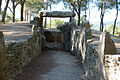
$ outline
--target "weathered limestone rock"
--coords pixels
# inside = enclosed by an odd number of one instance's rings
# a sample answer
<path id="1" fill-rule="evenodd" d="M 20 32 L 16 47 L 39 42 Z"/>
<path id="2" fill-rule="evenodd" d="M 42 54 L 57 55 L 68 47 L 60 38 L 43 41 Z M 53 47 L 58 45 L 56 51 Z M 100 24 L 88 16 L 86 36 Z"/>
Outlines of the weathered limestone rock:
<path id="1" fill-rule="evenodd" d="M 85 25 L 87 25 L 83 23 L 81 27 L 82 28 L 75 31 L 73 31 L 72 38 L 72 46 L 73 44 L 72 48 L 73 52 L 78 56 L 81 57 L 82 63 L 84 62 L 85 56 L 87 49 L 87 33 L 88 35 L 87 30 Z"/>
<path id="2" fill-rule="evenodd" d="M 107 54 L 115 54 L 116 53 L 116 49 L 114 43 L 110 37 L 109 33 L 106 31 L 104 31 L 100 36 L 100 42 L 98 48 L 99 57 L 98 55 L 99 63 L 99 72 L 98 72 L 100 80 L 106 80 L 107 78 L 105 70 L 105 61 L 104 63 L 105 59 L 104 55 Z"/>
<path id="3" fill-rule="evenodd" d="M 79 46 L 78 48 L 79 45 L 78 42 L 79 44 L 80 33 L 80 29 L 73 29 L 72 36 L 72 49 L 71 47 L 72 54 L 76 54 L 75 55 L 79 54 L 78 50 Z"/>
<path id="4" fill-rule="evenodd" d="M 17 43 L 11 43 L 7 45 L 5 51 L 4 49 L 5 53 L 5 63 L 4 68 L 5 78 L 7 78 L 7 80 L 8 80 L 16 74 L 20 72 L 21 72 L 24 67 L 25 66 L 32 60 L 40 55 L 42 47 L 42 42 L 41 44 L 42 38 L 41 32 L 39 29 L 36 33 L 36 30 L 33 35 L 29 37 L 26 41 L 22 41 Z M 0 79 L 0 80 L 4 80 L 5 79 Z M 1 46 L 0 48 L 1 50 Z"/>
<path id="5" fill-rule="evenodd" d="M 63 49 L 67 51 L 70 51 L 72 47 L 72 43 L 71 39 L 72 41 L 71 36 L 72 36 L 71 33 L 74 27 L 75 26 L 71 23 L 68 22 L 62 25 L 60 25 L 56 28 L 60 30 L 61 30 L 62 34 L 63 34 L 63 38 L 61 44 Z"/>
<path id="6" fill-rule="evenodd" d="M 79 59 L 79 56 L 81 60 L 81 56 L 83 58 L 82 61 L 83 59 L 82 64 L 82 68 L 85 73 L 84 78 L 81 80 L 99 80 L 98 75 L 98 54 L 96 50 L 91 47 L 91 46 L 86 43 L 87 38 L 85 38 L 86 33 L 85 28 L 81 31 L 79 30 L 81 29 L 75 29 L 73 30 L 72 41 L 72 49 L 70 49 L 74 52 L 72 53 L 75 54 Z M 81 52 L 82 49 L 82 54 Z"/>
<path id="7" fill-rule="evenodd" d="M 33 34 L 37 32 L 39 30 L 40 26 L 40 18 L 39 17 L 35 17 L 34 20 L 34 25 L 32 27 L 32 32 Z"/>
<path id="8" fill-rule="evenodd" d="M 53 28 L 48 29 L 50 28 L 45 28 L 44 31 L 44 36 L 46 37 L 46 41 L 49 42 L 54 42 L 58 43 L 62 41 L 60 40 L 62 36 L 61 31 L 57 29 Z"/>
<path id="9" fill-rule="evenodd" d="M 74 17 L 75 15 L 75 13 L 68 11 L 42 11 L 39 13 L 43 13 L 43 17 Z"/>
<path id="10" fill-rule="evenodd" d="M 105 55 L 105 65 L 106 75 L 108 80 L 119 80 L 120 78 L 120 62 L 119 58 L 120 60 L 120 55 Z"/>
<path id="11" fill-rule="evenodd" d="M 0 32 L 0 80 L 6 80 L 4 75 L 4 71 L 3 69 L 5 62 L 4 64 L 5 60 L 5 46 L 4 37 L 2 32 Z"/>
<path id="12" fill-rule="evenodd" d="M 94 49 L 89 45 L 88 45 L 86 54 L 84 55 L 86 56 L 84 62 L 83 64 L 82 62 L 82 68 L 85 73 L 84 78 L 83 80 L 99 80 L 98 73 L 99 68 L 98 67 L 98 54 L 96 50 Z"/>
<path id="13" fill-rule="evenodd" d="M 85 26 L 81 31 L 80 36 L 80 40 L 79 47 L 81 52 L 82 62 L 83 63 L 84 63 L 86 51 L 87 51 L 87 32 Z"/>
<path id="14" fill-rule="evenodd" d="M 73 17 L 72 17 L 70 22 L 74 25 L 75 28 L 76 26 L 76 19 Z"/>
<path id="15" fill-rule="evenodd" d="M 100 42 L 98 48 L 98 55 L 99 53 L 98 58 L 99 62 L 98 66 L 99 64 L 99 69 L 98 73 L 99 77 L 100 80 L 106 80 L 105 66 L 104 60 L 106 59 L 104 57 L 105 53 L 104 52 L 106 39 L 106 33 L 108 37 L 108 34 L 105 30 L 100 36 Z"/>
<path id="16" fill-rule="evenodd" d="M 82 27 L 86 27 L 87 35 L 88 38 L 92 38 L 92 32 L 89 21 L 82 21 Z"/>
<path id="17" fill-rule="evenodd" d="M 100 38 L 101 36 L 100 41 L 101 49 L 101 53 L 108 54 L 116 54 L 116 50 L 115 45 L 113 41 L 110 37 L 109 33 L 106 31 L 105 31 L 101 34 Z"/>

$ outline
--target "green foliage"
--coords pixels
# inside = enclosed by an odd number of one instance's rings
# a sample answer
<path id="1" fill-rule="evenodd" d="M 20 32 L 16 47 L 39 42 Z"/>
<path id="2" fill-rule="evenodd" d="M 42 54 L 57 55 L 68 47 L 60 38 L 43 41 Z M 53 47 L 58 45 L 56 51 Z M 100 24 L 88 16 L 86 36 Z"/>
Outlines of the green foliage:
<path id="1" fill-rule="evenodd" d="M 96 5 L 97 5 L 99 10 L 100 10 L 102 5 L 100 4 L 104 4 L 103 5 L 104 10 L 109 9 L 110 9 L 114 8 L 115 4 L 115 0 L 98 0 L 100 1 L 95 1 Z"/>
<path id="2" fill-rule="evenodd" d="M 111 33 L 110 34 L 114 33 L 113 32 L 113 26 L 115 25 L 111 24 L 107 26 L 105 30 L 106 30 Z M 120 26 L 117 25 L 115 29 L 115 34 L 117 37 L 119 32 L 120 34 Z"/>
<path id="3" fill-rule="evenodd" d="M 0 22 L 2 19 L 3 11 L 1 11 L 0 14 Z"/>
<path id="4" fill-rule="evenodd" d="M 15 19 L 15 22 L 19 22 L 20 21 L 17 17 L 17 19 Z"/>
<path id="5" fill-rule="evenodd" d="M 30 11 L 34 14 L 35 12 L 37 14 L 40 10 L 40 9 L 44 7 L 42 0 L 26 0 L 25 7 L 26 5 L 26 10 L 29 11 Z"/>
<path id="6" fill-rule="evenodd" d="M 51 28 L 56 28 L 58 25 L 66 23 L 64 22 L 66 21 L 56 19 L 52 19 L 54 20 L 51 20 Z M 50 28 L 50 23 L 48 23 L 47 26 L 47 28 Z"/>
<path id="7" fill-rule="evenodd" d="M 8 14 L 7 17 L 6 23 L 7 22 L 12 22 L 12 14 Z"/>

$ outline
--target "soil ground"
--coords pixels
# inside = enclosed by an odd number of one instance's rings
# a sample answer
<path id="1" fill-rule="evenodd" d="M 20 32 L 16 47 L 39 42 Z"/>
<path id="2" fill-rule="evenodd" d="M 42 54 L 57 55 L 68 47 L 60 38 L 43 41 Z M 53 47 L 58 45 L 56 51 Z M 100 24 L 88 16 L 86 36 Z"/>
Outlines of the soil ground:
<path id="1" fill-rule="evenodd" d="M 34 60 L 28 65 L 24 68 L 23 72 L 15 77 L 15 80 L 81 80 L 84 73 L 83 72 L 80 66 L 80 63 L 78 59 L 76 59 L 76 57 L 69 54 L 68 52 L 48 50 L 49 51 L 43 51 L 41 55 L 42 56 L 40 56 L 36 59 Z"/>
<path id="2" fill-rule="evenodd" d="M 2 31 L 4 35 L 5 41 L 5 43 L 6 45 L 12 42 L 17 42 L 26 40 L 32 33 L 31 31 L 32 25 L 28 23 L 30 22 L 18 22 L 20 23 L 16 23 L 4 24 L 0 25 L 0 31 Z"/>

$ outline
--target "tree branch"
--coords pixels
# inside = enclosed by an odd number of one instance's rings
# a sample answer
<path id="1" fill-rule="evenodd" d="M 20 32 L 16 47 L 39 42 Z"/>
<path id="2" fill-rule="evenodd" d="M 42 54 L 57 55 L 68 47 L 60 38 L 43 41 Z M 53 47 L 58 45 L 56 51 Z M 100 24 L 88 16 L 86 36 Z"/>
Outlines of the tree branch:
<path id="1" fill-rule="evenodd" d="M 9 7 L 8 7 L 11 12 L 13 13 L 12 9 Z"/>
<path id="2" fill-rule="evenodd" d="M 77 9 L 73 3 L 71 3 L 72 6 L 77 13 L 78 13 Z"/>
<path id="3" fill-rule="evenodd" d="M 20 2 L 20 0 L 16 3 L 15 8 Z"/>

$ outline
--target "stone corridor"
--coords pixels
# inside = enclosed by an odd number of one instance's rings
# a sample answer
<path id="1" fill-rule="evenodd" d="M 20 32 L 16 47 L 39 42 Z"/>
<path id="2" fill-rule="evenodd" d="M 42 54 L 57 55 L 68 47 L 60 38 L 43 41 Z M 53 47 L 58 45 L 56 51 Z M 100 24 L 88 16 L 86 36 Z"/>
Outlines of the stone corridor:
<path id="1" fill-rule="evenodd" d="M 41 55 L 42 56 L 40 56 L 36 59 L 34 60 L 23 69 L 23 72 L 22 72 L 16 76 L 15 75 L 15 80 L 81 80 L 82 78 L 82 76 L 84 73 L 81 68 L 80 66 L 80 62 L 78 60 L 75 56 L 73 56 L 67 52 L 59 51 L 47 50 L 49 51 L 43 51 Z"/>

